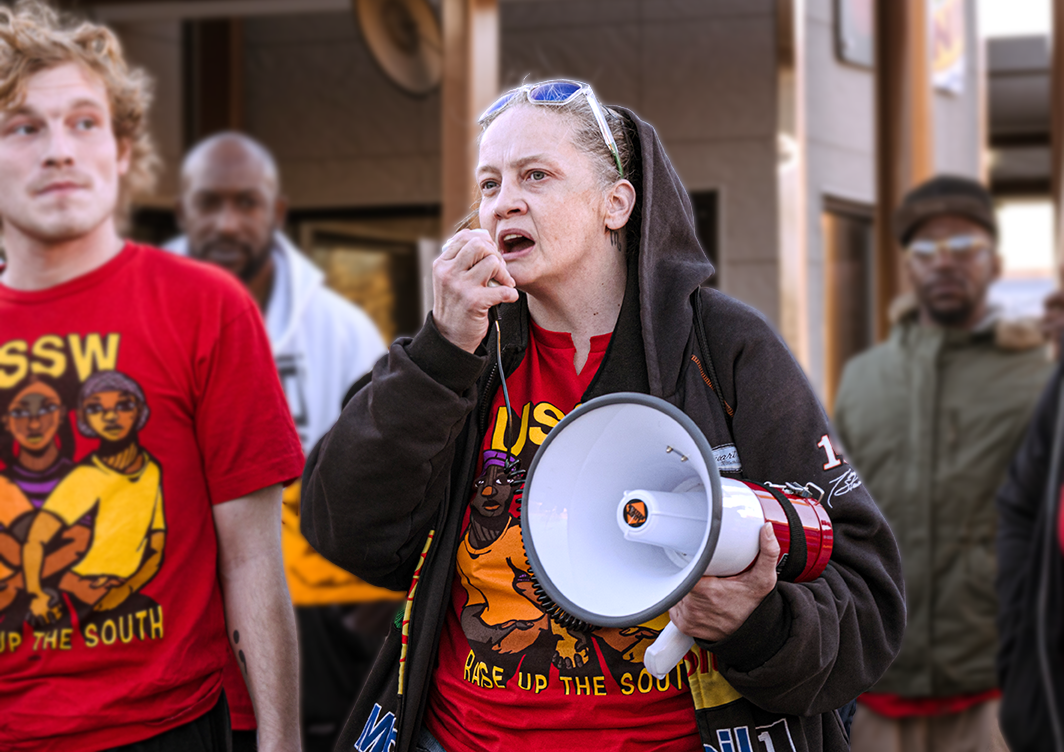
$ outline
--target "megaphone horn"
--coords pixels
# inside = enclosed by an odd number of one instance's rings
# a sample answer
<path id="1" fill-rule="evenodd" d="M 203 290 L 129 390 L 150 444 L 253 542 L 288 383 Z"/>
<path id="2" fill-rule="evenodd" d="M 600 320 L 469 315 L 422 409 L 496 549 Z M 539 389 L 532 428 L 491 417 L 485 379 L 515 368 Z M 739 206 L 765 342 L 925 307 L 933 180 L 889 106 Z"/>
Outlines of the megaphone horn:
<path id="1" fill-rule="evenodd" d="M 543 610 L 557 623 L 571 628 L 630 627 L 655 619 L 681 600 L 703 575 L 730 576 L 749 568 L 758 557 L 760 528 L 770 520 L 782 550 L 777 566 L 779 579 L 794 581 L 814 580 L 828 563 L 832 546 L 831 522 L 809 488 L 758 484 L 721 477 L 709 442 L 690 418 L 674 406 L 658 398 L 636 393 L 618 393 L 588 401 L 560 421 L 537 451 L 527 475 L 522 499 L 521 526 L 535 593 Z M 661 678 L 693 647 L 693 640 L 670 624 L 647 650 L 644 660 L 649 672 Z"/>

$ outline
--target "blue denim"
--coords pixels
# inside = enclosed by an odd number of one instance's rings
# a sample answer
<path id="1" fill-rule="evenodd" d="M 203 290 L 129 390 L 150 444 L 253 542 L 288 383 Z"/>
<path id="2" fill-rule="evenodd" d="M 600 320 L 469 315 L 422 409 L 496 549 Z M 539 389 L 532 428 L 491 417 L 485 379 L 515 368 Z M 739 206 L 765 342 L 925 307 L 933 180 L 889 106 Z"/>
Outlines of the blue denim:
<path id="1" fill-rule="evenodd" d="M 423 726 L 421 732 L 420 736 L 414 748 L 418 752 L 447 752 L 429 731 L 426 727 Z"/>

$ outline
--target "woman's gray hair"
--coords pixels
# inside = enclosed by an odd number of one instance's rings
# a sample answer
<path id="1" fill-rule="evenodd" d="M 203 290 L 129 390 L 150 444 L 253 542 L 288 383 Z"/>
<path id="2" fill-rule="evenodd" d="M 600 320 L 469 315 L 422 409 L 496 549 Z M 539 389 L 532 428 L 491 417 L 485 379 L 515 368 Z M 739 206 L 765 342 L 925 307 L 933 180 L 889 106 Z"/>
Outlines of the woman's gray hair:
<path id="1" fill-rule="evenodd" d="M 118 371 L 109 370 L 95 373 L 83 384 L 78 396 L 77 415 L 77 423 L 79 431 L 87 438 L 100 438 L 83 417 L 85 402 L 93 395 L 105 392 L 115 392 L 132 394 L 138 401 L 139 405 L 138 420 L 133 430 L 138 433 L 145 425 L 150 414 L 142 389 L 132 378 Z"/>
<path id="2" fill-rule="evenodd" d="M 609 147 L 605 141 L 587 97 L 583 95 L 576 96 L 568 103 L 562 105 L 534 103 L 528 100 L 528 88 L 522 88 L 504 105 L 481 121 L 481 136 L 502 113 L 517 107 L 530 106 L 568 117 L 575 126 L 572 140 L 577 149 L 586 154 L 593 160 L 598 178 L 604 188 L 617 182 L 620 178 L 615 160 Z M 616 142 L 625 177 L 630 176 L 633 150 L 625 128 L 625 118 L 605 105 L 601 106 L 606 122 Z"/>

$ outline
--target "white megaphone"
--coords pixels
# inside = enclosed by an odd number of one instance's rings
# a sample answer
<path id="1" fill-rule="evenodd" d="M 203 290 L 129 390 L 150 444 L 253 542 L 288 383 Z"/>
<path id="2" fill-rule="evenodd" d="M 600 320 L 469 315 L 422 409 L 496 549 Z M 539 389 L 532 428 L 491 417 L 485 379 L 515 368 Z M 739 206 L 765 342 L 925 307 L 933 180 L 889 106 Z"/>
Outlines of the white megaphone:
<path id="1" fill-rule="evenodd" d="M 782 550 L 777 569 L 780 579 L 803 582 L 819 576 L 829 560 L 832 544 L 831 523 L 825 511 L 805 489 L 758 484 L 721 477 L 710 444 L 692 420 L 679 409 L 658 398 L 636 393 L 618 393 L 594 399 L 574 410 L 552 429 L 534 457 L 525 483 L 521 517 L 523 539 L 542 607 L 560 624 L 597 627 L 631 627 L 656 618 L 680 601 L 703 575 L 730 576 L 746 570 L 758 558 L 760 527 L 771 520 Z M 644 662 L 648 672 L 662 679 L 691 649 L 694 641 L 670 623 L 645 653 Z"/>

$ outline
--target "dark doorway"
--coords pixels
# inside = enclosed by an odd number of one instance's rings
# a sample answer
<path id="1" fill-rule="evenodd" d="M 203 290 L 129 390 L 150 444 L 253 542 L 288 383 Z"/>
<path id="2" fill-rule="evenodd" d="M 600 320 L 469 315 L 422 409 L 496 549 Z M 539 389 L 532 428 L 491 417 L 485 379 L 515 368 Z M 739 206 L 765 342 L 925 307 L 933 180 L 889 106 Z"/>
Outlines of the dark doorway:
<path id="1" fill-rule="evenodd" d="M 126 235 L 131 239 L 138 242 L 158 247 L 173 239 L 180 233 L 173 210 L 154 207 L 136 207 L 133 211 Z"/>
<path id="2" fill-rule="evenodd" d="M 718 251 L 719 241 L 718 193 L 712 190 L 708 191 L 693 192 L 689 194 L 694 209 L 695 217 L 696 234 L 699 242 L 713 264 L 716 271 L 709 283 L 710 287 L 719 288 L 721 276 Z"/>
<path id="3" fill-rule="evenodd" d="M 824 303 L 825 403 L 830 413 L 845 362 L 873 344 L 873 233 L 874 211 L 872 206 L 825 197 L 821 220 L 824 249 Z"/>

